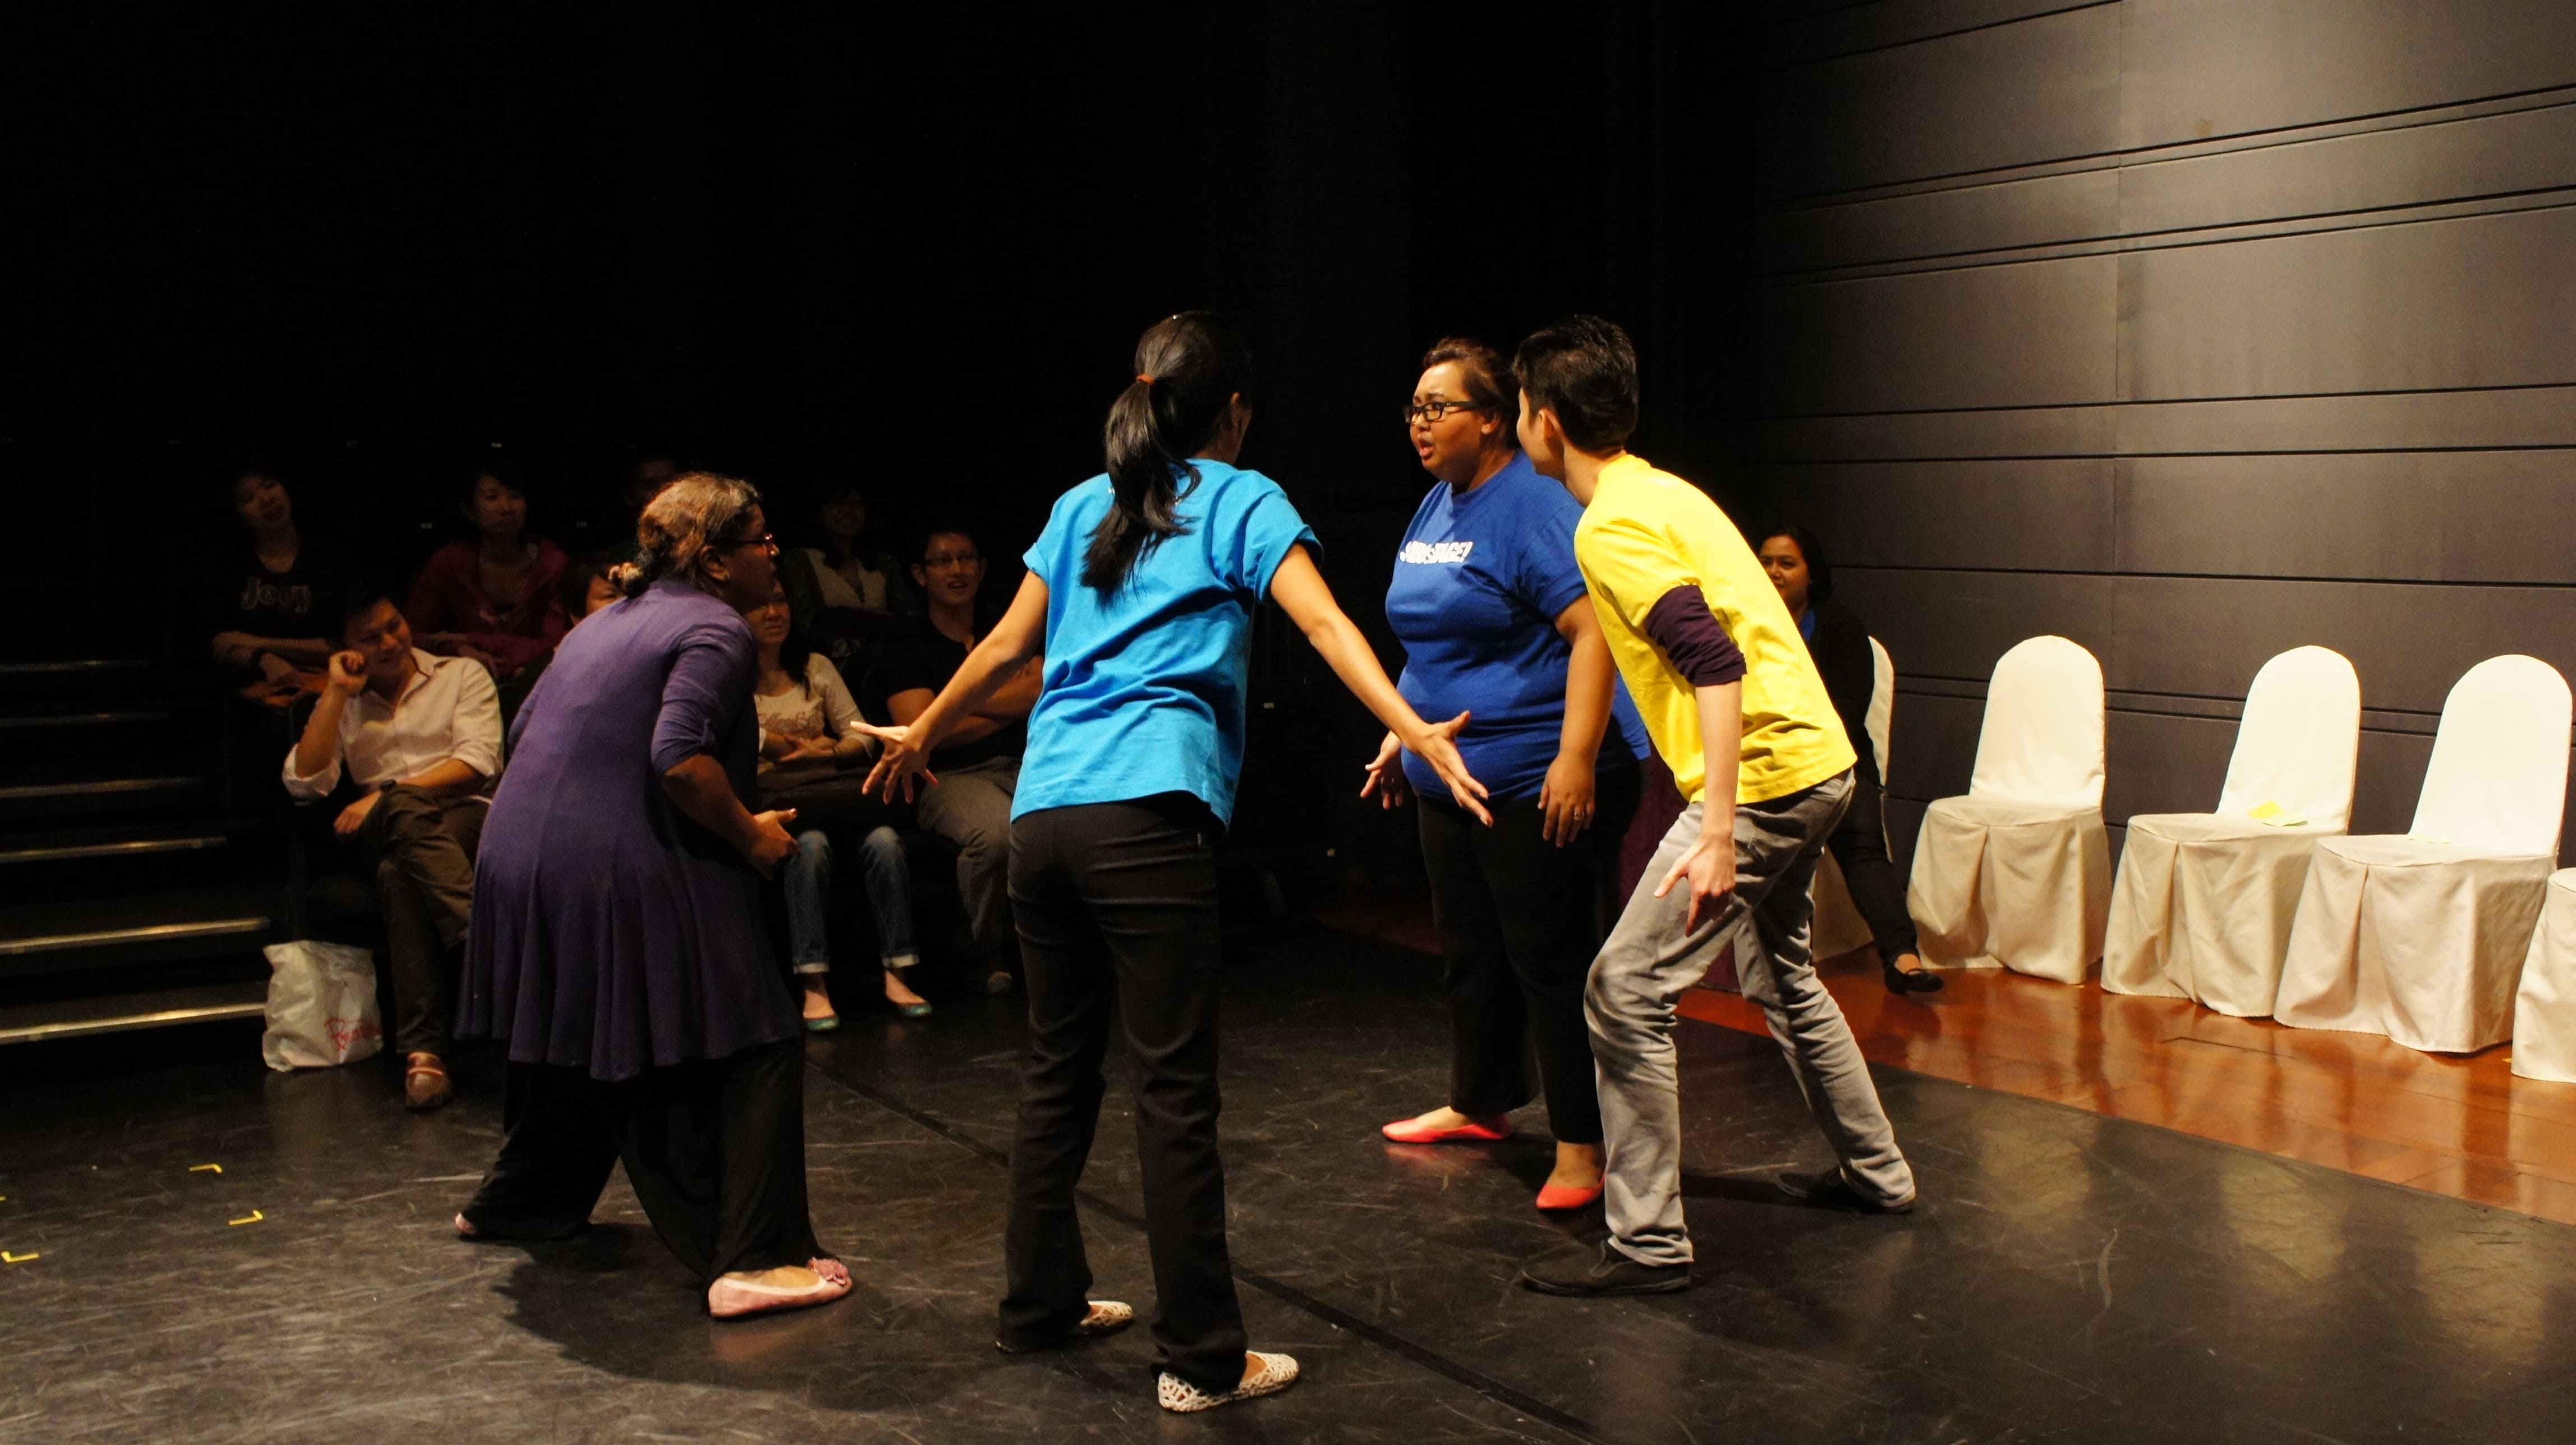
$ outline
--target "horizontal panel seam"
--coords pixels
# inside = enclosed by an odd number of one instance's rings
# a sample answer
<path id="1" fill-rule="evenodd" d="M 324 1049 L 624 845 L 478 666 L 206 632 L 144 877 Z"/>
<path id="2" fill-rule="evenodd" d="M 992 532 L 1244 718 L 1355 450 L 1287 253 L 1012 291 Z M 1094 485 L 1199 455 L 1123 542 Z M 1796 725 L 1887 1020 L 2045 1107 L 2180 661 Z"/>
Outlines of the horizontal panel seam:
<path id="1" fill-rule="evenodd" d="M 2504 393 L 2558 389 L 2576 390 L 2576 380 L 2405 389 L 2253 394 L 2234 396 L 2154 398 L 1938 408 L 1887 409 L 1847 412 L 1779 413 L 1756 415 L 1754 421 L 1820 420 L 1879 417 L 1939 416 L 2176 406 L 2252 402 L 2461 395 L 2471 393 Z"/>
<path id="2" fill-rule="evenodd" d="M 2203 580 L 2237 582 L 2277 582 L 2316 585 L 2501 589 L 2516 588 L 2536 592 L 2576 592 L 2576 582 L 2564 583 L 2470 579 L 2358 577 L 2322 575 L 2138 571 L 2103 569 L 2030 568 L 1837 561 L 1837 571 L 1910 574 L 1937 573 L 1967 576 L 2053 577 L 2112 580 Z"/>
<path id="3" fill-rule="evenodd" d="M 1787 74 L 1799 69 L 1868 54 L 1873 54 L 1995 29 L 2121 3 L 2123 0 L 2082 0 L 2050 9 L 1959 28 L 1809 57 L 1805 59 L 1755 67 L 1750 73 L 1759 76 Z M 1777 22 L 1773 27 L 1774 33 L 1797 22 Z"/>

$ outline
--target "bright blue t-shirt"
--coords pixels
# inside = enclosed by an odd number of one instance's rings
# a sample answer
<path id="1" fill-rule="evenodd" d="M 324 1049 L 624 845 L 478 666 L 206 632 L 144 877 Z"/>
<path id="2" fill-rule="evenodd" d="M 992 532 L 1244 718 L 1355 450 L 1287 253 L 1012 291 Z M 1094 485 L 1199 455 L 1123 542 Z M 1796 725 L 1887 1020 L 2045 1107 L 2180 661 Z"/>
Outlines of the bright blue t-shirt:
<path id="1" fill-rule="evenodd" d="M 1463 494 L 1444 481 L 1432 487 L 1400 543 L 1385 612 L 1408 655 L 1398 688 L 1425 721 L 1440 722 L 1467 710 L 1474 715 L 1457 741 L 1470 773 L 1497 798 L 1536 797 L 1560 746 L 1571 646 L 1556 629 L 1555 618 L 1586 593 L 1574 554 L 1572 537 L 1583 510 L 1562 485 L 1537 474 L 1522 453 L 1483 484 Z M 1604 735 L 1598 766 L 1631 765 L 1648 745 L 1643 724 L 1623 685 L 1614 681 L 1611 722 Z M 1447 787 L 1426 762 L 1408 751 L 1404 759 L 1408 780 L 1427 796 L 1448 797 Z"/>
<path id="2" fill-rule="evenodd" d="M 1013 818 L 1052 808 L 1185 792 L 1202 799 L 1221 822 L 1230 822 L 1244 752 L 1251 622 L 1280 564 L 1297 544 L 1321 548 L 1279 485 L 1259 473 L 1198 457 L 1195 483 L 1184 473 L 1176 511 L 1186 530 L 1144 551 L 1125 585 L 1105 597 L 1082 581 L 1084 554 L 1114 499 L 1106 473 L 1065 492 L 1024 562 L 1050 589 L 1042 689 L 1028 721 L 1029 736 L 1013 804 Z"/>

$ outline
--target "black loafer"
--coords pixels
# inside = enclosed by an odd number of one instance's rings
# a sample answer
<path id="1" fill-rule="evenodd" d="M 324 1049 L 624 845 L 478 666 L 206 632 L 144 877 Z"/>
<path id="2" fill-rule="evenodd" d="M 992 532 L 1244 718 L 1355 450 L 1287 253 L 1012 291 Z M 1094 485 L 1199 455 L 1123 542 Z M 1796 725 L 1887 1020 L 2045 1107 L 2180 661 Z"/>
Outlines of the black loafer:
<path id="1" fill-rule="evenodd" d="M 1531 1264 L 1524 1269 L 1519 1282 L 1527 1289 L 1555 1296 L 1605 1296 L 1658 1294 L 1683 1290 L 1691 1284 L 1688 1265 L 1655 1266 L 1636 1261 L 1605 1242 L 1595 1250 L 1571 1250 Z"/>
<path id="2" fill-rule="evenodd" d="M 1776 1187 L 1790 1198 L 1813 1206 L 1880 1214 L 1903 1214 L 1912 1212 L 1916 1206 L 1916 1196 L 1910 1195 L 1897 1202 L 1882 1202 L 1864 1195 L 1849 1183 L 1838 1166 L 1812 1171 L 1787 1171 L 1778 1176 Z"/>

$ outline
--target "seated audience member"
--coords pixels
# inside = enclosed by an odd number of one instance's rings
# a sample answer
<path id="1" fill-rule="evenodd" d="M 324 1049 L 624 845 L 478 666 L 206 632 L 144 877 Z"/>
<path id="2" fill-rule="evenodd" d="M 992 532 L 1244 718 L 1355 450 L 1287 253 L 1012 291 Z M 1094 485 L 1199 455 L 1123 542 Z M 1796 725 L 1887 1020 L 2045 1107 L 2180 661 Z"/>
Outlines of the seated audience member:
<path id="1" fill-rule="evenodd" d="M 558 579 L 557 602 L 567 616 L 568 625 L 576 625 L 594 612 L 621 599 L 624 595 L 616 575 L 618 558 L 592 556 L 568 563 Z"/>
<path id="2" fill-rule="evenodd" d="M 550 541 L 529 535 L 527 492 L 513 473 L 497 462 L 474 467 L 460 509 L 477 536 L 451 543 L 432 555 L 418 577 L 404 613 L 418 630 L 418 645 L 433 653 L 467 658 L 485 665 L 500 685 L 519 684 L 519 692 L 570 626 L 558 596 L 557 582 L 569 559 Z"/>
<path id="3" fill-rule="evenodd" d="M 922 826 L 950 840 L 959 849 L 958 884 L 968 915 L 972 943 L 993 993 L 1011 988 L 1015 938 L 1008 893 L 1011 813 L 1027 735 L 1026 720 L 1038 696 L 1044 658 L 1033 658 L 968 718 L 949 730 L 928 764 L 937 783 L 921 792 L 917 810 Z M 978 605 L 987 568 L 972 533 L 962 525 L 943 525 L 927 534 L 912 572 L 927 598 L 927 611 L 890 653 L 876 679 L 893 720 L 904 725 L 921 715 L 957 671 L 994 619 Z"/>
<path id="4" fill-rule="evenodd" d="M 249 545 L 228 559 L 219 586 L 212 654 L 240 680 L 256 679 L 273 684 L 294 685 L 302 672 L 322 672 L 336 647 L 328 614 L 337 600 L 318 553 L 296 524 L 291 497 L 282 482 L 264 470 L 243 471 L 228 484 L 232 508 L 249 533 Z"/>
<path id="5" fill-rule="evenodd" d="M 354 590 L 340 630 L 347 649 L 330 655 L 326 684 L 299 741 L 287 753 L 282 775 L 289 794 L 309 802 L 333 796 L 346 779 L 359 794 L 339 812 L 333 828 L 374 869 L 395 1007 L 394 1045 L 406 1055 L 405 1103 L 414 1110 L 437 1109 L 452 1093 L 444 1064 L 451 1037 L 453 975 L 470 920 L 476 849 L 486 812 L 485 786 L 500 769 L 502 730 L 494 684 L 485 668 L 465 659 L 439 657 L 416 649 L 404 616 L 379 589 Z"/>
<path id="6" fill-rule="evenodd" d="M 759 765 L 760 810 L 794 809 L 797 851 L 783 867 L 792 967 L 803 989 L 802 1012 L 808 1029 L 821 1032 L 837 1027 L 837 1015 L 828 991 L 829 955 L 827 921 L 833 866 L 832 832 L 859 836 L 862 881 L 875 921 L 886 998 L 907 1018 L 927 1017 L 932 1008 L 902 977 L 920 958 L 913 937 L 910 867 L 887 804 L 866 794 L 864 773 L 875 743 L 860 727 L 860 711 L 834 665 L 794 636 L 792 607 L 782 599 L 746 613 L 759 646 L 760 674 L 754 696 L 762 732 Z"/>
<path id="7" fill-rule="evenodd" d="M 1921 965 L 1916 932 L 1906 906 L 1906 880 L 1891 863 L 1883 818 L 1883 784 L 1865 725 L 1875 686 L 1875 664 L 1868 628 L 1855 613 L 1833 600 L 1831 572 L 1818 539 L 1802 525 L 1772 527 L 1763 537 L 1757 555 L 1795 621 L 1858 756 L 1851 802 L 1827 841 L 1854 905 L 1868 926 L 1882 963 L 1884 987 L 1896 994 L 1938 991 L 1944 982 Z"/>
<path id="8" fill-rule="evenodd" d="M 903 635 L 921 607 L 896 559 L 868 536 L 869 506 L 862 489 L 845 483 L 824 492 L 814 518 L 824 546 L 792 549 L 781 558 L 780 580 L 810 642 L 846 669 L 879 660 L 890 641 Z"/>

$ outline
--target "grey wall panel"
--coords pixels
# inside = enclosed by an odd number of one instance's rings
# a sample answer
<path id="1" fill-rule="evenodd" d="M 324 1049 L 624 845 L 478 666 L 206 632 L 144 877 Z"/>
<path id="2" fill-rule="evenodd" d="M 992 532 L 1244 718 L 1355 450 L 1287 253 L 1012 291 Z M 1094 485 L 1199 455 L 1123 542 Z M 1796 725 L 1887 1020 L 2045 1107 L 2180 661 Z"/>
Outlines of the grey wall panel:
<path id="1" fill-rule="evenodd" d="M 2083 0 L 1885 0 L 1868 5 L 1796 3 L 1801 16 L 1769 24 L 1761 40 L 1761 62 L 1767 69 L 1811 62 L 1871 49 L 1900 45 L 2068 9 Z M 2096 3 L 2117 3 L 2113 0 L 2092 0 Z"/>
<path id="2" fill-rule="evenodd" d="M 1773 349 L 1763 373 L 1762 408 L 1771 415 L 2050 405 L 2112 401 L 2116 379 L 2112 326 L 2117 313 L 2118 257 L 2097 256 L 2047 262 L 1773 288 L 1756 297 L 1758 323 Z"/>
<path id="3" fill-rule="evenodd" d="M 2576 83 L 2576 24 L 2561 0 L 2126 0 L 2119 143 L 2133 148 L 2306 125 Z"/>
<path id="4" fill-rule="evenodd" d="M 2104 813 L 2107 820 L 2123 823 L 2137 813 L 2206 812 L 2215 806 L 2235 741 L 2237 724 L 2230 720 L 2112 711 L 2106 716 L 2106 766 Z"/>
<path id="5" fill-rule="evenodd" d="M 2118 461 L 2118 551 L 2114 571 L 2279 577 L 2576 584 L 2576 452 L 2561 450 L 2137 458 Z"/>
<path id="6" fill-rule="evenodd" d="M 1911 693 L 1901 687 L 1891 716 L 1891 794 L 1921 800 L 1965 793 L 1969 784 L 1983 713 L 1983 700 Z"/>
<path id="7" fill-rule="evenodd" d="M 2120 378 L 2123 396 L 2138 399 L 2289 395 L 2563 383 L 2576 378 L 2576 210 L 2560 208 L 2129 254 L 2120 260 Z"/>
<path id="8" fill-rule="evenodd" d="M 2403 833 L 2410 827 L 2433 744 L 2432 736 L 2374 731 L 2363 732 L 2357 762 L 2354 802 L 2350 831 L 2357 834 Z"/>
<path id="9" fill-rule="evenodd" d="M 1779 71 L 1759 80 L 1757 106 L 1759 183 L 1770 197 L 1818 195 L 1858 187 L 2108 152 L 2116 141 L 2120 71 L 2120 9 L 2100 6 Z"/>
<path id="10" fill-rule="evenodd" d="M 2576 185 L 2576 105 L 2564 105 L 2124 167 L 2117 174 L 2120 231 L 2133 236 L 2285 218 L 2338 215 Z"/>
<path id="11" fill-rule="evenodd" d="M 1808 207 L 1769 213 L 1756 221 L 1757 254 L 1762 271 L 1777 273 L 2042 245 L 2114 235 L 2119 224 L 2123 182 L 2118 169 L 2103 168 L 1837 205 Z"/>
<path id="12" fill-rule="evenodd" d="M 2313 642 L 2342 652 L 2356 667 L 2366 708 L 2437 713 L 2456 678 L 2477 662 L 2502 653 L 2528 653 L 2569 674 L 2576 674 L 2576 589 L 2192 578 L 2123 577 L 2086 579 L 2114 591 L 2115 642 L 2103 657 L 2108 685 L 2123 690 L 2241 698 L 2262 661 L 2285 649 Z"/>
<path id="13" fill-rule="evenodd" d="M 2101 656 L 2107 673 L 2111 660 L 2103 653 L 2113 634 L 2113 578 L 2081 574 L 1954 572 L 1855 568 L 1837 573 L 1839 596 L 1854 608 L 1888 649 L 1900 678 L 1910 675 L 1984 681 L 2003 652 L 2024 638 L 2051 633 L 2071 638 Z"/>
<path id="14" fill-rule="evenodd" d="M 2160 403 L 2119 407 L 2111 415 L 2117 451 L 2127 455 L 2283 451 L 2306 452 L 2576 445 L 2576 385 L 2506 390 Z"/>
<path id="15" fill-rule="evenodd" d="M 1812 527 L 1835 564 L 2056 571 L 2102 570 L 2114 566 L 2112 460 L 2102 459 L 2025 461 L 1850 463 L 1768 468 L 1764 478 L 1777 502 L 1776 516 Z"/>
<path id="16" fill-rule="evenodd" d="M 1961 458 L 2036 458 L 2110 455 L 2114 448 L 2119 408 L 2107 405 L 1767 419 L 1758 428 L 1762 457 L 1779 461 L 1819 461 Z"/>

